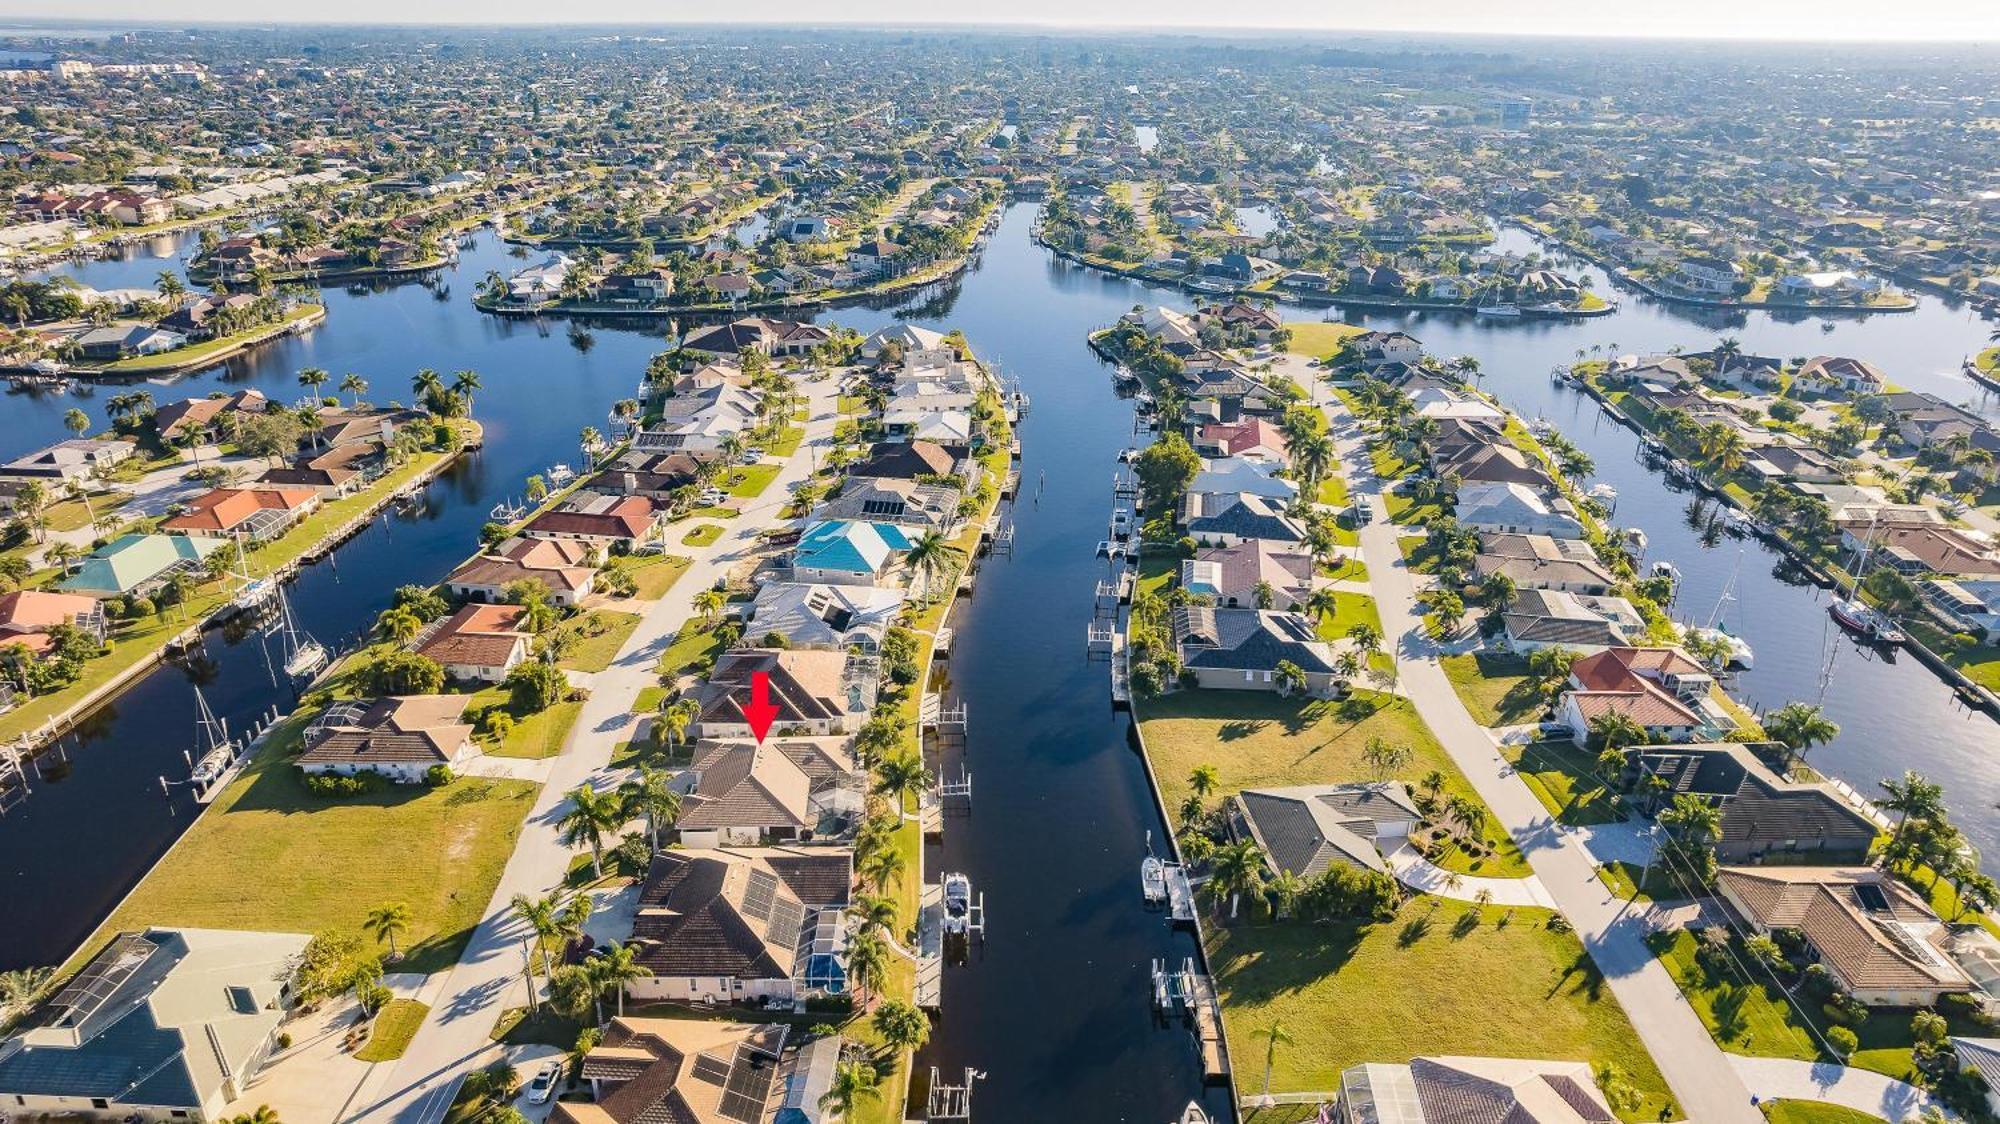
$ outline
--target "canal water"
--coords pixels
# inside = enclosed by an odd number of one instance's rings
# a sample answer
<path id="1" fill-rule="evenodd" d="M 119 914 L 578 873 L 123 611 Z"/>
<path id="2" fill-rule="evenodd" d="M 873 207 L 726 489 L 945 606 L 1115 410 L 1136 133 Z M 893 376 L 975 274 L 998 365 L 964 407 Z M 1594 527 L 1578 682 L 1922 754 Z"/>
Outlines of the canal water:
<path id="1" fill-rule="evenodd" d="M 923 1058 L 953 1077 L 966 1065 L 985 1072 L 973 1096 L 984 1118 L 1165 1121 L 1199 1091 L 1197 1061 L 1184 1030 L 1153 1027 L 1146 985 L 1150 960 L 1191 955 L 1194 943 L 1139 907 L 1136 873 L 1147 833 L 1165 834 L 1122 717 L 1110 710 L 1105 666 L 1085 661 L 1084 645 L 1117 451 L 1130 441 L 1131 418 L 1083 338 L 1139 302 L 1188 307 L 1186 295 L 1066 264 L 1030 243 L 1031 207 L 1014 205 L 970 272 L 894 307 L 842 310 L 827 317 L 864 331 L 899 318 L 960 330 L 1029 395 L 1015 553 L 985 561 L 976 598 L 960 608 L 949 674 L 968 711 L 973 814 L 952 821 L 943 859 L 986 893 L 989 933 L 967 965 L 945 970 L 945 1020 Z M 1683 520 L 1685 500 L 1636 460 L 1636 439 L 1548 377 L 1550 367 L 1612 342 L 1624 351 L 1706 346 L 1728 333 L 1752 351 L 1789 357 L 1839 351 L 1876 360 L 1897 382 L 1964 400 L 1977 392 L 1954 369 L 1986 332 L 1972 317 L 1926 298 L 1917 313 L 1832 323 L 1755 314 L 1719 321 L 1624 293 L 1619 313 L 1592 321 L 1492 324 L 1446 315 L 1359 316 L 1370 327 L 1404 327 L 1441 355 L 1477 355 L 1488 388 L 1522 413 L 1557 420 L 1621 492 L 1616 522 L 1647 531 L 1651 558 L 1672 559 L 1686 575 L 1681 612 L 1704 621 L 1734 572 L 1737 596 L 1721 617 L 1756 648 L 1757 666 L 1736 684 L 1743 697 L 1769 708 L 1793 699 L 1820 700 L 1844 732 L 1813 761 L 1861 787 L 1910 767 L 1944 783 L 1956 814 L 1978 846 L 2000 856 L 2000 781 L 1985 761 L 2000 745 L 2000 725 L 1965 711 L 1926 668 L 1855 647 L 1827 625 L 1822 593 L 1781 576 L 1778 557 L 1754 541 L 1705 545 Z M 250 384 L 289 397 L 299 366 L 368 377 L 374 401 L 405 397 L 415 368 L 479 369 L 478 414 L 489 430 L 486 451 L 434 486 L 424 514 L 385 519 L 304 575 L 291 594 L 305 627 L 330 641 L 364 627 L 397 583 L 435 580 L 469 550 L 490 506 L 553 461 L 576 461 L 577 432 L 631 392 L 647 357 L 662 345 L 657 332 L 600 325 L 578 340 L 564 326 L 495 320 L 469 308 L 469 289 L 487 270 L 519 267 L 485 232 L 442 279 L 443 299 L 415 283 L 372 291 L 328 290 L 331 319 L 311 335 L 278 343 L 224 369 L 153 389 L 161 400 Z M 151 677 L 92 724 L 71 752 L 71 769 L 0 820 L 0 899 L 38 924 L 0 928 L 0 969 L 64 957 L 189 821 L 191 802 L 161 796 L 156 777 L 186 770 L 180 754 L 195 736 L 187 672 L 172 668 Z M 210 636 L 209 701 L 238 724 L 286 697 L 274 687 L 255 639 L 232 644 Z M 13 394 L 0 401 L 0 455 L 63 437 L 62 412 L 77 404 L 101 418 L 105 388 L 92 397 Z M 169 242 L 154 255 L 73 268 L 101 288 L 146 282 L 189 247 Z M 1225 1097 L 1211 1089 L 1204 1103 L 1225 1115 Z"/>

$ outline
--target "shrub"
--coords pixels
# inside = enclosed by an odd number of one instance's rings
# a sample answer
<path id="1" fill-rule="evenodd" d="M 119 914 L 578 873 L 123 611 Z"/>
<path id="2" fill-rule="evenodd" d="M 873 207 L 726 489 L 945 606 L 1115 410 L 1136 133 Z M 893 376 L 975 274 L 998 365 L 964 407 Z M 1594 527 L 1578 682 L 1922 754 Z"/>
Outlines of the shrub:
<path id="1" fill-rule="evenodd" d="M 568 688 L 567 680 L 558 668 L 538 660 L 530 660 L 514 667 L 505 680 L 515 712 L 539 713 L 562 699 Z"/>
<path id="2" fill-rule="evenodd" d="M 448 765 L 438 764 L 430 767 L 424 775 L 424 782 L 431 787 L 440 787 L 450 784 L 454 778 L 453 772 Z"/>
<path id="3" fill-rule="evenodd" d="M 815 1013 L 831 1013 L 844 1015 L 853 1012 L 853 1001 L 851 997 L 843 995 L 815 995 L 807 998 L 805 1004 L 806 1010 Z"/>
<path id="4" fill-rule="evenodd" d="M 624 837 L 611 854 L 614 863 L 624 871 L 636 876 L 644 874 L 648 869 L 652 855 L 651 847 L 642 833 L 635 832 Z"/>
<path id="5" fill-rule="evenodd" d="M 1141 663 L 1131 669 L 1131 688 L 1140 696 L 1149 698 L 1157 695 L 1161 691 L 1162 685 L 1157 667 L 1150 663 Z"/>
<path id="6" fill-rule="evenodd" d="M 1822 1004 L 1822 1011 L 1828 1020 L 1843 1027 L 1859 1027 L 1867 1021 L 1869 1014 L 1867 1007 L 1850 994 L 1840 993 Z"/>
<path id="7" fill-rule="evenodd" d="M 505 740 L 511 733 L 516 725 L 511 714 L 498 706 L 484 712 L 480 722 L 486 736 L 497 742 Z"/>
<path id="8" fill-rule="evenodd" d="M 1858 1037 L 1854 1031 L 1843 1025 L 1838 1025 L 1827 1029 L 1826 1036 L 1828 1044 L 1838 1057 L 1845 1058 L 1851 1056 L 1858 1047 Z"/>
<path id="9" fill-rule="evenodd" d="M 304 786 L 311 795 L 336 799 L 355 797 L 377 791 L 388 785 L 386 779 L 371 771 L 348 775 L 326 774 L 308 774 L 304 780 Z"/>
<path id="10" fill-rule="evenodd" d="M 373 695 L 406 695 L 435 694 L 442 691 L 444 684 L 443 668 L 436 661 L 413 652 L 397 650 L 385 654 L 368 665 L 361 677 L 364 690 Z"/>
<path id="11" fill-rule="evenodd" d="M 280 1032 L 276 1039 L 277 1046 L 280 1050 L 289 1049 L 293 1043 L 293 1039 L 289 1032 Z"/>

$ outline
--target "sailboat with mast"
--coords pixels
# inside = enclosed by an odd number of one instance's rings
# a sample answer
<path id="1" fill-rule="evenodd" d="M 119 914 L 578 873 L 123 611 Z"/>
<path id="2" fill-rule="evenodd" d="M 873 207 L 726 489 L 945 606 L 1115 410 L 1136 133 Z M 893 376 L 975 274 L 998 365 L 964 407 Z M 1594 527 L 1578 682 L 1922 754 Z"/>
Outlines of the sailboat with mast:
<path id="1" fill-rule="evenodd" d="M 1734 593 L 1740 575 L 1743 553 L 1740 549 L 1736 566 L 1720 594 L 1705 625 L 1698 627 L 1689 626 L 1683 630 L 1686 636 L 1704 641 L 1724 652 L 1720 657 L 1721 669 L 1736 668 L 1747 670 L 1754 666 L 1754 652 L 1747 641 L 1729 631 L 1726 625 L 1719 623 L 1727 605 L 1737 599 Z"/>
<path id="2" fill-rule="evenodd" d="M 277 593 L 279 616 L 277 628 L 283 641 L 285 672 L 294 679 L 310 677 L 325 667 L 330 661 L 329 652 L 297 623 L 281 588 Z"/>
<path id="3" fill-rule="evenodd" d="M 220 779 L 234 757 L 234 748 L 229 738 L 225 720 L 218 718 L 209 707 L 200 688 L 196 685 L 194 692 L 198 708 L 197 731 L 197 743 L 202 755 L 194 761 L 190 778 L 198 791 L 205 789 Z"/>
<path id="4" fill-rule="evenodd" d="M 239 534 L 236 538 L 237 554 L 237 566 L 233 574 L 241 583 L 231 597 L 230 608 L 232 613 L 259 612 L 268 605 L 278 585 L 276 577 L 253 578 L 248 571 L 246 555 Z"/>
<path id="5" fill-rule="evenodd" d="M 1836 597 L 1829 606 L 1829 611 L 1835 620 L 1849 630 L 1867 639 L 1886 644 L 1900 644 L 1906 637 L 1892 619 L 1863 602 L 1860 592 L 1861 576 L 1866 574 L 1875 543 L 1875 524 L 1872 518 L 1869 531 L 1861 554 L 1855 566 L 1853 582 L 1846 597 Z"/>

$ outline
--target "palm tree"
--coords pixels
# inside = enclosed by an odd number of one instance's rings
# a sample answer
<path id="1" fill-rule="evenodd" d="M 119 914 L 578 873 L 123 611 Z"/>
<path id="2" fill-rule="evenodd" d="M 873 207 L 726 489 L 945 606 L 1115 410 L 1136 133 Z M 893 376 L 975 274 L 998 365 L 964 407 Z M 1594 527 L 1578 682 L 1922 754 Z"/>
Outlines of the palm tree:
<path id="1" fill-rule="evenodd" d="M 851 902 L 847 910 L 848 915 L 856 919 L 859 927 L 865 929 L 890 930 L 894 928 L 899 916 L 899 906 L 894 898 L 884 895 L 860 895 Z"/>
<path id="2" fill-rule="evenodd" d="M 879 893 L 884 892 L 891 886 L 899 883 L 907 865 L 903 852 L 893 847 L 884 847 L 872 853 L 858 865 L 858 870 L 863 879 Z"/>
<path id="3" fill-rule="evenodd" d="M 1790 702 L 1768 715 L 1762 724 L 1767 734 L 1787 747 L 1795 758 L 1803 758 L 1813 747 L 1830 741 L 1840 733 L 1840 726 L 1825 716 L 1820 706 L 1799 702 Z"/>
<path id="4" fill-rule="evenodd" d="M 947 568 L 953 558 L 954 551 L 942 534 L 932 529 L 920 536 L 905 555 L 905 564 L 921 584 L 923 591 L 920 599 L 927 603 L 931 600 L 931 583 L 936 574 Z"/>
<path id="5" fill-rule="evenodd" d="M 675 747 L 683 740 L 690 725 L 699 714 L 700 708 L 698 703 L 690 699 L 682 699 L 664 705 L 655 721 L 655 730 L 665 732 L 668 747 Z"/>
<path id="6" fill-rule="evenodd" d="M 392 607 L 379 614 L 376 624 L 379 631 L 396 643 L 406 643 L 423 631 L 425 621 L 408 607 Z"/>
<path id="7" fill-rule="evenodd" d="M 1219 784 L 1219 771 L 1213 764 L 1200 764 L 1191 771 L 1189 778 L 1189 786 L 1194 795 L 1205 801 L 1215 791 Z"/>
<path id="8" fill-rule="evenodd" d="M 369 388 L 369 382 L 356 372 L 350 372 L 344 376 L 339 386 L 340 390 L 352 396 L 351 403 L 353 409 L 358 411 L 360 407 L 360 396 L 366 393 Z"/>
<path id="9" fill-rule="evenodd" d="M 1264 872 L 1264 861 L 1262 853 L 1254 842 L 1246 839 L 1223 847 L 1217 850 L 1211 861 L 1211 877 L 1220 895 L 1226 895 L 1230 903 L 1230 916 L 1233 920 L 1237 915 L 1242 894 L 1256 891 L 1262 884 Z"/>
<path id="10" fill-rule="evenodd" d="M 580 446 L 586 468 L 594 467 L 596 453 L 603 443 L 602 434 L 593 426 L 586 426 L 581 429 L 579 436 Z"/>
<path id="11" fill-rule="evenodd" d="M 78 437 L 82 437 L 90 428 L 91 420 L 88 414 L 81 409 L 72 407 L 65 412 L 63 419 L 65 427 Z"/>
<path id="12" fill-rule="evenodd" d="M 911 795 L 922 791 L 930 786 L 933 779 L 918 753 L 911 751 L 883 758 L 875 767 L 876 780 L 874 791 L 894 799 L 899 816 L 908 818 L 905 808 Z"/>
<path id="13" fill-rule="evenodd" d="M 838 1062 L 827 1090 L 818 1100 L 818 1105 L 830 1118 L 849 1120 L 862 1102 L 879 1100 L 881 1096 L 876 1069 L 871 1065 L 859 1060 Z"/>
<path id="14" fill-rule="evenodd" d="M 436 405 L 447 392 L 442 376 L 434 369 L 422 368 L 412 377 L 412 394 L 434 412 Z"/>
<path id="15" fill-rule="evenodd" d="M 931 1029 L 928 1017 L 911 1003 L 892 999 L 884 1002 L 876 1009 L 871 1020 L 878 1037 L 895 1051 L 911 1050 L 921 1047 L 928 1039 Z"/>
<path id="16" fill-rule="evenodd" d="M 847 969 L 849 978 L 861 993 L 879 993 L 885 983 L 892 953 L 887 941 L 878 931 L 863 930 L 854 934 L 849 941 Z"/>
<path id="17" fill-rule="evenodd" d="M 1315 433 L 1287 446 L 1293 470 L 1301 481 L 1301 494 L 1309 501 L 1317 501 L 1319 482 L 1323 480 L 1336 461 L 1336 455 L 1332 442 L 1326 435 Z"/>
<path id="18" fill-rule="evenodd" d="M 228 1119 L 225 1124 L 281 1124 L 279 1114 L 267 1104 L 258 1106 L 254 1112 L 239 1115 Z"/>
<path id="19" fill-rule="evenodd" d="M 656 852 L 659 848 L 658 832 L 662 825 L 671 825 L 679 815 L 681 803 L 679 794 L 673 788 L 671 775 L 642 764 L 632 778 L 619 787 L 618 793 L 625 805 L 627 815 L 645 818 L 649 846 Z"/>
<path id="20" fill-rule="evenodd" d="M 450 388 L 451 392 L 463 401 L 466 416 L 470 417 L 473 412 L 473 392 L 484 388 L 479 374 L 473 369 L 461 369 L 455 371 Z"/>
<path id="21" fill-rule="evenodd" d="M 722 591 L 710 588 L 696 595 L 693 600 L 693 606 L 700 615 L 705 624 L 712 623 L 727 605 L 727 597 Z"/>
<path id="22" fill-rule="evenodd" d="M 46 967 L 32 967 L 12 970 L 0 974 L 0 1012 L 27 1008 L 32 1004 L 53 977 L 53 969 Z"/>
<path id="23" fill-rule="evenodd" d="M 636 961 L 636 947 L 631 944 L 615 945 L 609 952 L 593 955 L 585 963 L 597 996 L 613 992 L 617 998 L 617 1014 L 622 1017 L 627 984 L 632 980 L 652 975 L 652 971 Z M 598 1013 L 600 1022 L 604 1022 L 600 1005 Z"/>
<path id="24" fill-rule="evenodd" d="M 1263 1085 L 1263 1097 L 1269 1098 L 1276 1050 L 1280 1044 L 1287 1045 L 1294 1045 L 1294 1040 L 1281 1022 L 1275 1020 L 1265 1027 L 1253 1032 L 1253 1038 L 1264 1038 L 1267 1042 L 1266 1061 Z"/>
<path id="25" fill-rule="evenodd" d="M 605 839 L 626 822 L 627 818 L 623 801 L 613 794 L 596 790 L 587 783 L 569 792 L 570 807 L 558 821 L 562 842 L 571 847 L 586 843 L 591 849 L 593 873 L 597 878 L 603 878 L 602 857 Z"/>
<path id="26" fill-rule="evenodd" d="M 177 304 L 179 298 L 187 292 L 186 287 L 179 275 L 169 268 L 160 272 L 156 279 L 156 289 L 167 302 Z"/>
<path id="27" fill-rule="evenodd" d="M 300 370 L 297 375 L 297 380 L 301 386 L 306 386 L 316 400 L 319 396 L 319 388 L 329 380 L 330 374 L 326 369 L 315 367 L 308 367 Z"/>
<path id="28" fill-rule="evenodd" d="M 1906 827 L 1912 819 L 1923 821 L 1937 818 L 1943 811 L 1943 787 L 1915 772 L 1906 770 L 1900 780 L 1885 779 L 1878 783 L 1888 795 L 1881 803 L 1883 807 L 1898 813 L 1898 819 L 1892 834 L 1892 841 L 1900 841 L 1904 835 Z"/>
<path id="29" fill-rule="evenodd" d="M 410 907 L 404 902 L 391 902 L 380 905 L 369 912 L 362 924 L 362 929 L 389 945 L 389 959 L 393 961 L 399 959 L 398 938 L 408 931 L 411 919 Z"/>
<path id="30" fill-rule="evenodd" d="M 511 913 L 526 925 L 535 936 L 535 946 L 540 949 L 544 980 L 552 982 L 554 968 L 549 951 L 549 943 L 559 938 L 563 931 L 561 904 L 555 896 L 536 898 L 518 892 L 511 901 Z"/>

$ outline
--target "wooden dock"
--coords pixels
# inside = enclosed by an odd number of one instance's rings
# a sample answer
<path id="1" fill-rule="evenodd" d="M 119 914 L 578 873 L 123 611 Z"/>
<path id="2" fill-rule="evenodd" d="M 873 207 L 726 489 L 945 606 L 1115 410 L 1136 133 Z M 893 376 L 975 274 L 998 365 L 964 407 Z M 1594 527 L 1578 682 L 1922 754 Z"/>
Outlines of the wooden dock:
<path id="1" fill-rule="evenodd" d="M 1184 866 L 1178 863 L 1168 863 L 1165 870 L 1170 918 L 1176 924 L 1193 924 L 1196 920 L 1196 900 L 1189 877 Z"/>
<path id="2" fill-rule="evenodd" d="M 1214 988 L 1212 978 L 1202 974 L 1192 974 L 1189 981 L 1190 993 L 1189 1000 L 1205 1078 L 1209 1080 L 1222 1080 L 1228 1078 L 1229 1068 L 1226 1043 L 1223 1036 L 1219 1000 Z"/>

